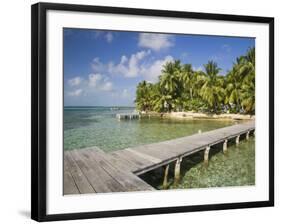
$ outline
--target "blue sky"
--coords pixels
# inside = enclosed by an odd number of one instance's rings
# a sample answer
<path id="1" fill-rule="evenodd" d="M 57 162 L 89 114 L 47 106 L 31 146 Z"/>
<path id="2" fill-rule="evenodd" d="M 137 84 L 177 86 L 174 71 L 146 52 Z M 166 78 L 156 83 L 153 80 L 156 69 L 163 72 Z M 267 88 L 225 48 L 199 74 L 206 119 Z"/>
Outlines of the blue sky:
<path id="1" fill-rule="evenodd" d="M 130 106 L 134 105 L 136 85 L 143 80 L 150 82 L 156 82 L 158 77 L 161 73 L 162 65 L 169 61 L 179 59 L 183 63 L 191 63 L 194 70 L 203 70 L 203 64 L 205 64 L 210 60 L 216 61 L 221 69 L 221 74 L 224 75 L 232 66 L 237 56 L 244 55 L 248 48 L 254 46 L 255 42 L 254 38 L 245 38 L 195 35 L 164 34 L 133 32 L 107 31 L 84 29 L 77 29 L 65 28 L 63 33 L 64 43 L 64 104 L 67 106 Z"/>

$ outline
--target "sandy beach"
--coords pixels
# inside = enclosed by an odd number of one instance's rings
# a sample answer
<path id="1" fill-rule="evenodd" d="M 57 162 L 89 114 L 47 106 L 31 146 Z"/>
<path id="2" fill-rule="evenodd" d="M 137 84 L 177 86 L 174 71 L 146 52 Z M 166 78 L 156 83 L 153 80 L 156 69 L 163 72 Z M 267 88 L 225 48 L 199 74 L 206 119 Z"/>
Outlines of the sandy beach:
<path id="1" fill-rule="evenodd" d="M 219 114 L 203 113 L 195 112 L 174 112 L 166 113 L 148 112 L 141 112 L 142 115 L 153 116 L 160 116 L 164 118 L 179 119 L 208 119 L 227 120 L 254 120 L 255 118 L 255 116 L 253 115 L 239 114 L 233 114 L 229 113 Z"/>

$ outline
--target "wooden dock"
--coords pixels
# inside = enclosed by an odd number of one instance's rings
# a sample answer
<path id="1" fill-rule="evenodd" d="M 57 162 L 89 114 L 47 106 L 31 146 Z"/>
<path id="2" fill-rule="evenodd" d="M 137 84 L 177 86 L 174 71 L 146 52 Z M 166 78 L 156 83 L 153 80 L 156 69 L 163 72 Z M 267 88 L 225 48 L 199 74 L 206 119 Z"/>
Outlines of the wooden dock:
<path id="1" fill-rule="evenodd" d="M 238 145 L 242 135 L 247 140 L 250 134 L 254 134 L 255 130 L 255 121 L 248 122 L 239 124 L 202 133 L 196 134 L 189 136 L 166 141 L 133 147 L 108 153 L 102 151 L 96 147 L 69 151 L 64 152 L 64 194 L 102 193 L 111 192 L 144 191 L 155 189 L 137 176 L 160 167 L 164 168 L 163 186 L 167 185 L 167 178 L 169 167 L 172 163 L 175 167 L 174 172 L 174 180 L 178 183 L 180 176 L 180 166 L 183 158 L 199 151 L 204 150 L 204 163 L 208 165 L 209 153 L 213 146 L 223 142 L 222 152 L 227 152 L 228 141 L 233 139 Z"/>
<path id="2" fill-rule="evenodd" d="M 120 120 L 124 120 L 128 119 L 130 120 L 134 119 L 138 119 L 140 118 L 140 114 L 138 113 L 119 113 L 121 114 L 116 114 L 116 118 Z"/>

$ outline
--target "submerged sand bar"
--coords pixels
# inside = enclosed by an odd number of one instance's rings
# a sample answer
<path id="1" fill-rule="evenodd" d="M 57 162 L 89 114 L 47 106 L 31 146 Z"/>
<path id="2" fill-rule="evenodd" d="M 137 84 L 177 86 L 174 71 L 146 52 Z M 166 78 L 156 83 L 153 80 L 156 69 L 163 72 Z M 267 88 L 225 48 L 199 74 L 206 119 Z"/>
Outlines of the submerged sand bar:
<path id="1" fill-rule="evenodd" d="M 111 192 L 117 192 L 140 191 L 153 190 L 155 189 L 137 176 L 160 167 L 164 167 L 164 174 L 163 183 L 164 189 L 167 182 L 167 177 L 170 164 L 175 166 L 175 183 L 179 180 L 181 162 L 183 158 L 204 149 L 204 161 L 207 166 L 208 163 L 209 153 L 213 146 L 223 142 L 222 152 L 227 152 L 227 145 L 229 140 L 234 139 L 238 145 L 242 135 L 247 140 L 250 134 L 254 134 L 255 128 L 255 120 L 246 122 L 202 133 L 166 141 L 133 147 L 108 153 L 106 153 L 96 147 L 66 151 L 64 153 L 64 194 L 102 193 Z"/>

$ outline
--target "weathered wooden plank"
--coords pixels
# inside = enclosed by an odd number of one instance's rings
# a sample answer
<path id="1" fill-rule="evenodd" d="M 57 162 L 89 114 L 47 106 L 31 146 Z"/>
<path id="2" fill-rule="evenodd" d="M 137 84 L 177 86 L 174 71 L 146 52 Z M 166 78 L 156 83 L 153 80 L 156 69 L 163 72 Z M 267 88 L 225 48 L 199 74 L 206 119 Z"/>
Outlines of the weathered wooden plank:
<path id="1" fill-rule="evenodd" d="M 135 175 L 130 172 L 128 172 L 124 171 L 112 166 L 109 161 L 106 160 L 106 158 L 98 157 L 93 156 L 92 158 L 94 158 L 99 162 L 100 166 L 104 169 L 117 181 L 128 191 L 148 190 L 154 190 L 154 188 L 145 182 Z M 94 156 L 95 155 L 101 152 L 89 151 L 90 154 L 91 152 Z"/>
<path id="2" fill-rule="evenodd" d="M 75 182 L 80 193 L 95 193 L 95 191 L 87 179 L 84 175 L 79 167 L 73 159 L 70 153 L 69 152 L 65 152 L 64 155 L 64 162 L 70 171 Z"/>
<path id="3" fill-rule="evenodd" d="M 140 157 L 151 162 L 151 163 L 156 164 L 161 162 L 161 160 L 155 157 L 151 156 L 148 155 L 137 151 L 130 148 L 126 149 L 126 150 L 131 152 L 131 153 L 135 154 Z"/>
<path id="4" fill-rule="evenodd" d="M 84 156 L 82 158 L 82 151 L 84 150 L 79 150 L 79 152 L 76 150 L 72 150 L 71 153 L 73 158 L 89 181 L 96 192 L 101 192 L 103 193 L 116 191 L 114 184 L 111 184 L 110 180 L 113 180 L 109 176 L 98 164 L 93 162 L 94 161 L 89 161 L 89 159 Z"/>
<path id="5" fill-rule="evenodd" d="M 176 156 L 176 153 L 171 150 L 171 145 L 170 148 L 167 144 L 161 143 L 157 144 L 151 144 L 147 145 L 139 146 L 133 149 L 141 153 L 149 155 L 149 156 L 157 158 L 163 161 L 167 160 L 169 158 Z"/>
<path id="6" fill-rule="evenodd" d="M 127 160 L 132 162 L 137 165 L 137 166 L 141 168 L 142 167 L 153 165 L 153 163 L 152 162 L 145 159 L 141 157 L 136 154 L 133 153 L 128 150 L 120 150 L 115 153 L 117 154 L 121 157 Z"/>
<path id="7" fill-rule="evenodd" d="M 79 194 L 79 192 L 77 186 L 76 186 L 74 181 L 70 173 L 71 172 L 65 171 L 64 170 L 64 174 L 63 183 L 64 181 L 63 189 L 63 193 L 64 195 L 75 194 Z"/>
<path id="8" fill-rule="evenodd" d="M 107 155 L 108 161 L 113 165 L 111 166 L 116 166 L 118 168 L 122 170 L 124 170 L 128 171 L 133 172 L 139 168 L 131 166 L 130 166 L 128 162 L 123 160 L 119 157 L 114 155 L 115 154 L 109 153 L 107 153 Z"/>
<path id="9" fill-rule="evenodd" d="M 104 155 L 105 156 L 107 157 L 107 156 L 103 151 L 99 150 L 87 149 L 89 150 L 83 150 L 81 153 L 83 158 L 84 157 L 85 157 L 87 162 L 91 168 L 95 171 L 100 178 L 100 182 L 102 182 L 107 185 L 109 189 L 111 189 L 112 192 L 122 192 L 127 190 L 117 181 L 112 177 L 110 173 L 109 173 L 104 169 L 100 166 L 99 161 L 105 159 Z"/>
<path id="10" fill-rule="evenodd" d="M 120 167 L 124 165 L 128 167 L 129 168 L 125 170 L 129 170 L 133 172 L 134 171 L 139 169 L 140 167 L 130 161 L 127 160 L 123 158 L 118 154 L 115 152 L 114 152 L 110 153 L 110 154 L 112 157 L 111 162 L 115 164 Z"/>
<path id="11" fill-rule="evenodd" d="M 63 166 L 64 166 L 63 175 L 64 173 L 63 182 L 64 182 L 63 187 L 63 193 L 64 195 L 71 194 L 78 194 L 80 193 L 71 174 L 71 170 L 68 163 L 64 161 Z"/>

